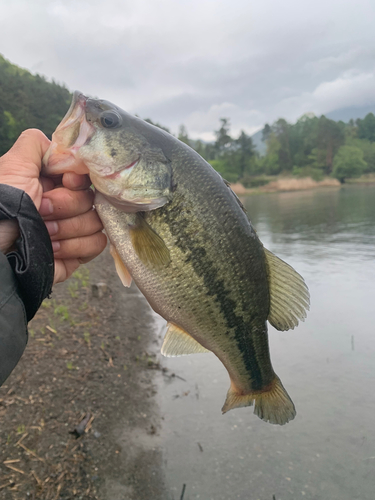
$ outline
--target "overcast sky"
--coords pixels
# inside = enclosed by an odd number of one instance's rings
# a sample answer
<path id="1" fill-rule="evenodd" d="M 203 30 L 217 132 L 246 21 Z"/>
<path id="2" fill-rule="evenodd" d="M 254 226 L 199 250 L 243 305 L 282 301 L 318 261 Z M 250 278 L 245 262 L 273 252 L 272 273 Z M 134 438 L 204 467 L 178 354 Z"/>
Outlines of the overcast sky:
<path id="1" fill-rule="evenodd" d="M 220 117 L 230 117 L 234 136 L 242 129 L 252 133 L 281 116 L 293 121 L 306 112 L 321 114 L 343 107 L 375 104 L 375 0 L 175 0 L 0 0 L 0 52 L 13 63 L 66 84 L 67 88 L 109 100 L 126 110 L 162 123 L 176 133 L 180 124 L 185 124 L 190 136 L 211 139 Z"/>

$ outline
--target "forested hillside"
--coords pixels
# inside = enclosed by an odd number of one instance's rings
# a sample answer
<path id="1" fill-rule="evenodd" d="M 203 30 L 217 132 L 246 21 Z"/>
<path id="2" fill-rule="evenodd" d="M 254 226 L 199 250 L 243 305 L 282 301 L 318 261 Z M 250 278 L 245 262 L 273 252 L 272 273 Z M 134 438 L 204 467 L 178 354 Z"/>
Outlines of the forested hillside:
<path id="1" fill-rule="evenodd" d="M 39 75 L 35 75 L 12 64 L 0 55 L 0 155 L 4 154 L 12 145 L 21 132 L 28 128 L 40 128 L 49 138 L 67 110 L 71 100 L 71 94 L 66 88 L 53 82 L 51 83 Z"/>
<path id="2" fill-rule="evenodd" d="M 294 125 L 281 118 L 271 125 L 265 124 L 262 133 L 262 138 L 266 146 L 266 154 L 261 156 L 256 150 L 251 137 L 242 131 L 237 140 L 230 136 L 230 120 L 222 117 L 220 128 L 215 131 L 216 141 L 208 144 L 200 141 L 191 141 L 185 128 L 181 126 L 179 138 L 193 147 L 223 175 L 230 182 L 240 181 L 249 187 L 268 182 L 267 176 L 286 174 L 302 177 L 310 176 L 318 181 L 325 176 L 333 176 L 344 182 L 346 178 L 357 177 L 362 174 L 375 172 L 375 115 L 369 112 L 364 119 L 352 120 L 348 123 L 332 121 L 323 115 L 319 117 L 309 114 L 302 116 Z"/>
<path id="3" fill-rule="evenodd" d="M 243 182 L 245 186 L 255 186 L 269 181 L 268 177 L 281 174 L 287 174 L 302 177 L 310 176 L 317 180 L 331 175 L 344 182 L 346 178 L 359 176 L 364 173 L 375 173 L 375 115 L 369 112 L 363 119 L 351 120 L 347 123 L 331 120 L 324 116 L 317 117 L 312 114 L 305 114 L 294 124 L 288 123 L 285 119 L 281 118 L 271 125 L 265 124 L 262 133 L 262 138 L 266 148 L 266 155 L 259 155 L 250 136 L 242 131 L 238 138 L 232 138 L 230 131 L 230 118 L 221 118 L 218 129 L 214 131 L 216 140 L 211 143 L 190 139 L 186 129 L 182 124 L 178 136 L 180 140 L 190 145 L 230 182 Z M 63 86 L 15 66 L 0 56 L 0 155 L 6 152 L 12 145 L 21 132 L 27 128 L 34 127 L 41 129 L 46 135 L 50 136 L 68 109 L 71 99 L 71 93 Z M 164 130 L 168 129 L 156 123 Z"/>

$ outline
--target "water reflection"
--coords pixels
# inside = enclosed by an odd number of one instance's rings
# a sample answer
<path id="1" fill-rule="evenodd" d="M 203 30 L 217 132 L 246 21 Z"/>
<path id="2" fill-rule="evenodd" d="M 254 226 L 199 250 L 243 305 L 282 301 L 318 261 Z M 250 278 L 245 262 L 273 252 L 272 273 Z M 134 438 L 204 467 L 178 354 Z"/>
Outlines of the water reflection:
<path id="1" fill-rule="evenodd" d="M 358 187 L 254 196 L 243 199 L 253 224 L 265 246 L 290 263 L 303 275 L 310 288 L 312 304 L 307 320 L 294 331 L 280 333 L 270 327 L 270 348 L 274 367 L 295 403 L 297 410 L 296 420 L 283 427 L 266 424 L 253 416 L 251 409 L 240 409 L 221 416 L 220 411 L 228 386 L 226 371 L 213 355 L 199 355 L 167 360 L 164 364 L 187 382 L 178 379 L 171 383 L 161 382 L 160 398 L 165 420 L 163 430 L 165 469 L 170 498 L 178 499 L 184 482 L 187 486 L 184 499 L 220 500 L 243 499 L 279 500 L 303 498 L 313 500 L 374 500 L 375 439 L 374 432 L 375 397 L 372 390 L 375 380 L 375 334 L 372 327 L 375 317 L 375 187 Z"/>
<path id="2" fill-rule="evenodd" d="M 369 250 L 374 257 L 375 251 L 375 199 L 373 187 L 362 186 L 352 187 L 341 189 L 314 190 L 303 192 L 278 193 L 273 195 L 248 197 L 242 200 L 247 208 L 251 221 L 261 236 L 274 244 L 288 244 L 296 242 L 305 243 L 314 247 L 318 247 L 323 244 L 329 244 L 333 243 L 346 244 L 350 247 L 352 244 L 371 245 L 371 249 L 366 249 L 366 255 Z"/>

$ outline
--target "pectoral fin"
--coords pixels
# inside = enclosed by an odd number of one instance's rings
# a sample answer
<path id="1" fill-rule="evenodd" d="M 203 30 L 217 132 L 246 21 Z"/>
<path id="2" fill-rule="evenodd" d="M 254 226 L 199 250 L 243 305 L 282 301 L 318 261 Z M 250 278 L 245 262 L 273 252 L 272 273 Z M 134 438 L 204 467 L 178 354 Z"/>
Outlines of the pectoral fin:
<path id="1" fill-rule="evenodd" d="M 146 266 L 158 269 L 167 266 L 170 261 L 170 253 L 163 240 L 149 225 L 145 220 L 143 216 L 137 213 L 135 224 L 130 229 L 130 233 L 133 247 L 139 258 Z"/>
<path id="2" fill-rule="evenodd" d="M 168 328 L 164 340 L 161 351 L 162 354 L 167 357 L 171 357 L 192 354 L 204 352 L 211 352 L 200 344 L 192 337 L 182 329 L 178 327 L 172 323 L 168 323 Z"/>
<path id="3" fill-rule="evenodd" d="M 120 278 L 122 283 L 125 287 L 129 287 L 131 286 L 132 278 L 130 274 L 118 253 L 114 245 L 110 244 L 110 253 L 112 256 L 114 260 L 115 266 L 117 273 Z"/>
<path id="4" fill-rule="evenodd" d="M 283 331 L 291 329 L 298 325 L 300 319 L 303 322 L 306 317 L 306 312 L 309 308 L 310 298 L 308 289 L 303 279 L 293 268 L 266 249 L 264 249 L 266 258 L 270 296 L 270 310 L 268 320 L 272 326 L 279 330 Z"/>

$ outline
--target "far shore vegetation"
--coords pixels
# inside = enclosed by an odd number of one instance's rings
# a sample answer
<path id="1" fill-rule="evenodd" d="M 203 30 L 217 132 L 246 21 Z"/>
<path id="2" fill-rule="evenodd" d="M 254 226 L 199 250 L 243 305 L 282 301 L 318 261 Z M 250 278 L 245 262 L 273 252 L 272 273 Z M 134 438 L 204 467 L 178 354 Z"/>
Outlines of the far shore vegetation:
<path id="1" fill-rule="evenodd" d="M 272 124 L 265 124 L 262 133 L 262 139 L 265 145 L 265 154 L 261 155 L 256 149 L 251 137 L 242 130 L 238 137 L 232 137 L 230 127 L 230 118 L 222 117 L 215 133 L 215 141 L 209 143 L 191 139 L 185 126 L 180 126 L 178 138 L 193 148 L 204 158 L 227 180 L 241 190 L 238 186 L 253 190 L 267 185 L 277 190 L 287 190 L 286 178 L 294 182 L 288 184 L 293 189 L 313 187 L 357 181 L 369 183 L 375 181 L 375 116 L 370 112 L 364 119 L 351 120 L 347 123 L 331 120 L 323 115 L 319 117 L 309 113 L 302 116 L 294 125 L 281 118 Z M 69 107 L 72 96 L 66 87 L 53 81 L 49 82 L 42 76 L 33 74 L 12 64 L 0 55 L 0 155 L 4 154 L 12 145 L 22 131 L 28 128 L 40 128 L 49 138 Z M 151 123 L 169 131 L 167 128 L 147 119 Z M 296 181 L 310 178 L 310 183 Z"/>
<path id="2" fill-rule="evenodd" d="M 238 138 L 233 138 L 230 133 L 230 121 L 227 117 L 220 120 L 220 126 L 215 132 L 216 139 L 214 143 L 206 143 L 190 140 L 184 126 L 180 128 L 179 139 L 193 147 L 202 156 L 225 178 L 232 183 L 240 183 L 246 188 L 255 188 L 269 183 L 280 177 L 310 178 L 320 184 L 326 177 L 336 179 L 341 183 L 365 175 L 366 183 L 375 180 L 371 174 L 375 174 L 375 115 L 370 113 L 363 119 L 352 120 L 348 123 L 332 121 L 324 116 L 317 117 L 311 114 L 303 115 L 294 125 L 281 118 L 271 125 L 266 124 L 262 131 L 262 139 L 266 146 L 266 154 L 262 156 L 257 152 L 249 135 L 242 131 Z"/>

